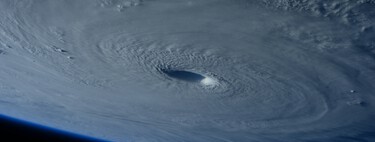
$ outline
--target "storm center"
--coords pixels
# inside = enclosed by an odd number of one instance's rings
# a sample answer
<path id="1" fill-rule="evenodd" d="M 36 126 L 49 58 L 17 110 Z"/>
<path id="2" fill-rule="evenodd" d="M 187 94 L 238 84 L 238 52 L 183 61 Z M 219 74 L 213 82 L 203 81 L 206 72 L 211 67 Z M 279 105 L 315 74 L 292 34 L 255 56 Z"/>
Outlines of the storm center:
<path id="1" fill-rule="evenodd" d="M 209 87 L 214 87 L 218 85 L 218 80 L 212 77 L 211 77 L 194 72 L 183 70 L 162 70 L 162 72 L 169 76 L 169 77 L 184 81 L 189 82 L 195 83 L 199 83 L 204 86 Z"/>
<path id="2" fill-rule="evenodd" d="M 188 71 L 180 70 L 163 70 L 164 73 L 169 76 L 173 78 L 185 81 L 192 82 L 200 82 L 206 78 L 206 77 L 200 74 Z"/>

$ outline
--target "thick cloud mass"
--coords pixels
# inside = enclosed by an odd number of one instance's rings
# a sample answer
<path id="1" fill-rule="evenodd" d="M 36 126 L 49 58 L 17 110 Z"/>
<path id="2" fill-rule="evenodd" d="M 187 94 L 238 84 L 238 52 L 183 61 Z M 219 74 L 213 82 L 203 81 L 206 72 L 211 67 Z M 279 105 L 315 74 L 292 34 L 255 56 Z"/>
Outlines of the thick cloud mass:
<path id="1" fill-rule="evenodd" d="M 1 0 L 0 7 L 0 113 L 74 132 L 115 141 L 258 141 L 266 142 L 335 141 L 375 141 L 374 105 L 375 83 L 375 39 L 374 27 L 375 3 L 371 0 L 353 1 L 295 0 L 155 0 Z"/>

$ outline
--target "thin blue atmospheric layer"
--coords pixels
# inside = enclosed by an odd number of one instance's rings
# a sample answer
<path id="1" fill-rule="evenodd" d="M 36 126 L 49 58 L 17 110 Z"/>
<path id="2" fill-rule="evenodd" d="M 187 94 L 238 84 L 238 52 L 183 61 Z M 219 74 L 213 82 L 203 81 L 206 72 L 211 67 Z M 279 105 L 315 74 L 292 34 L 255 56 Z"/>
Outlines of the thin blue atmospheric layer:
<path id="1" fill-rule="evenodd" d="M 45 141 L 67 141 L 98 142 L 103 142 L 107 140 L 105 140 L 100 139 L 91 137 L 78 134 L 57 129 L 26 121 L 11 117 L 3 115 L 0 114 L 0 129 L 1 137 L 2 139 L 6 139 L 12 141 L 26 140 Z"/>

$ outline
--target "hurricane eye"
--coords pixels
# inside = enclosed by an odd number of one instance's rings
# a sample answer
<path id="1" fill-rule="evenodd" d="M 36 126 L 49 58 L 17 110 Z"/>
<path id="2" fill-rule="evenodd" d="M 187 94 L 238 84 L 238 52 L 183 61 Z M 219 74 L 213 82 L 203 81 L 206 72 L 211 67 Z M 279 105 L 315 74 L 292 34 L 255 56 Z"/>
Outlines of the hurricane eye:
<path id="1" fill-rule="evenodd" d="M 200 82 L 206 78 L 206 77 L 198 73 L 190 72 L 192 71 L 176 70 L 162 70 L 162 72 L 169 76 L 169 77 L 184 81 L 191 82 Z"/>

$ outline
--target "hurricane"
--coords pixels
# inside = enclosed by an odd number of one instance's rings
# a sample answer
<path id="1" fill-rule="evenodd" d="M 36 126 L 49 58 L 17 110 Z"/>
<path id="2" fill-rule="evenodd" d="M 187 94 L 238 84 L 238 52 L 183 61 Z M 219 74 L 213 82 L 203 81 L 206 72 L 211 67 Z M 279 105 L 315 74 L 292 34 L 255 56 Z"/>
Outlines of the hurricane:
<path id="1" fill-rule="evenodd" d="M 273 0 L 78 0 L 1 0 L 0 8 L 0 113 L 60 129 L 113 141 L 162 141 L 229 142 L 234 141 L 286 142 L 319 141 L 375 141 L 375 110 L 373 105 L 375 92 L 375 1 L 369 0 Z"/>

